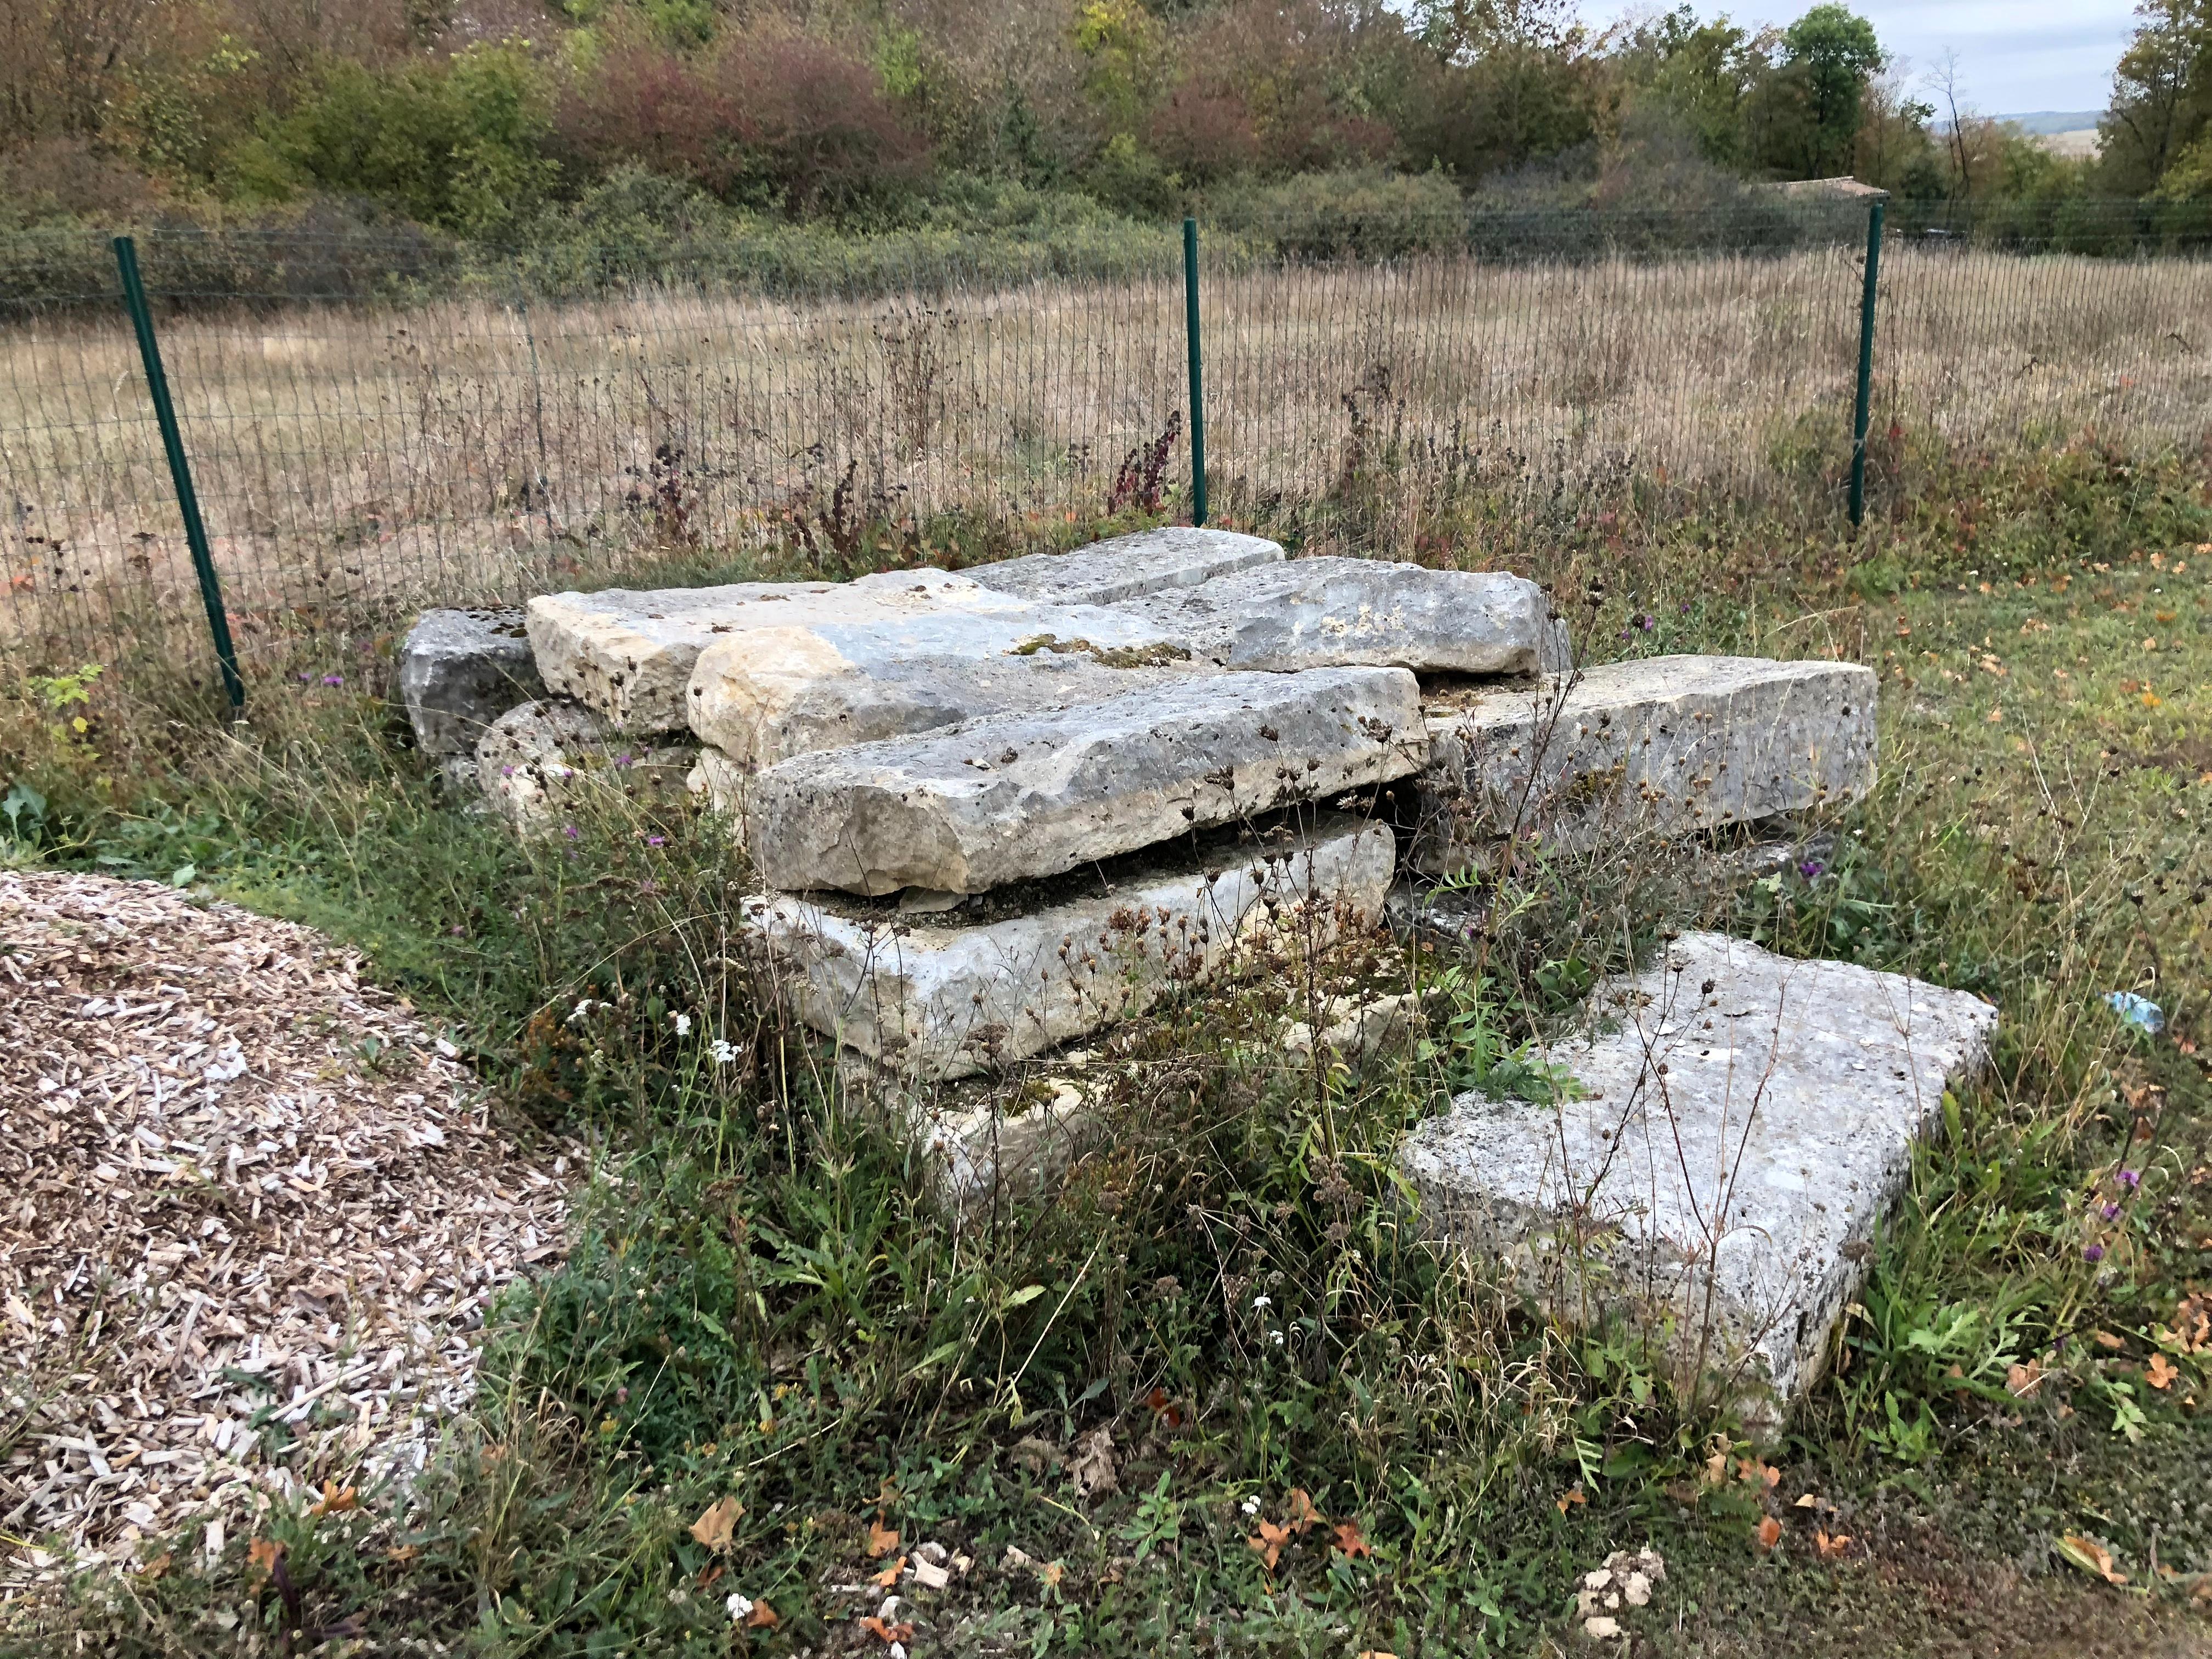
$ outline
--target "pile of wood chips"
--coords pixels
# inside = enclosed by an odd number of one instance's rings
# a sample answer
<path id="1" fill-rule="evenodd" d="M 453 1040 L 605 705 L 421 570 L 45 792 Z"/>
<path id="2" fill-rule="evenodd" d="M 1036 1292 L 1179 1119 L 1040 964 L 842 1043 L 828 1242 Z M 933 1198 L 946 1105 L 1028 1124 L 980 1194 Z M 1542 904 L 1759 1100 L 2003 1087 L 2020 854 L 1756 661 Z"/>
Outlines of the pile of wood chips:
<path id="1" fill-rule="evenodd" d="M 527 1157 L 489 1125 L 483 1090 L 399 1000 L 359 982 L 356 960 L 312 931 L 155 884 L 67 872 L 0 871 L 0 1598 L 94 1561 L 128 1559 L 147 1539 L 202 1519 L 208 1549 L 283 1491 L 356 1486 L 362 1498 L 419 1468 L 446 1420 L 471 1398 L 477 1328 L 500 1285 L 562 1250 L 568 1156 Z"/>

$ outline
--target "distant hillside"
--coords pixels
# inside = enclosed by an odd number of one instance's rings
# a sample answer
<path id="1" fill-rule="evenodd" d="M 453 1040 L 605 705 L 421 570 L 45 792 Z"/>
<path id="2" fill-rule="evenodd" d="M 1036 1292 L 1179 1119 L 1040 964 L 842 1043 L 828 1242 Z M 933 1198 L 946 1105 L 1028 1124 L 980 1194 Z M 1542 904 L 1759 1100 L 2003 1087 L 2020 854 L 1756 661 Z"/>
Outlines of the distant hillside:
<path id="1" fill-rule="evenodd" d="M 1999 116 L 2000 120 L 2017 125 L 2031 136 L 2053 136 L 2094 130 L 2102 116 L 2103 111 L 2070 112 L 2053 112 L 2045 111 Z"/>

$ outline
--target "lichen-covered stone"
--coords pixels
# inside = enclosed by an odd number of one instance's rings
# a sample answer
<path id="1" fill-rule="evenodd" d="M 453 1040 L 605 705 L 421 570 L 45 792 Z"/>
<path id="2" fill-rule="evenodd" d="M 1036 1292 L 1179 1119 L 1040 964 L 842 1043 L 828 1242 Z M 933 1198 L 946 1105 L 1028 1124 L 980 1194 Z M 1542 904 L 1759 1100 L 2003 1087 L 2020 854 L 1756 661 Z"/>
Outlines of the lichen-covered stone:
<path id="1" fill-rule="evenodd" d="M 436 609 L 422 613 L 399 647 L 398 686 L 420 751 L 440 757 L 471 756 L 485 732 L 500 715 L 520 701 L 544 696 L 520 609 Z"/>
<path id="2" fill-rule="evenodd" d="M 1075 868 L 1206 828 L 1408 775 L 1427 758 L 1417 680 L 1403 669 L 1331 668 L 1288 674 L 1228 674 L 1181 679 L 1113 699 L 1036 715 L 999 715 L 913 738 L 856 745 L 785 763 L 753 778 L 745 805 L 746 843 L 763 880 L 776 889 L 884 894 L 908 886 L 969 894 Z"/>
<path id="3" fill-rule="evenodd" d="M 963 574 L 999 591 L 1031 599 L 1061 604 L 1104 604 L 1136 598 L 1168 589 L 1187 587 L 1253 566 L 1284 561 L 1284 548 L 1272 540 L 1227 531 L 1193 526 L 1165 526 L 1097 542 L 1064 552 L 1046 552 L 967 568 Z"/>
<path id="4" fill-rule="evenodd" d="M 1544 680 L 1531 688 L 1462 690 L 1429 708 L 1433 758 L 1415 788 L 1417 830 L 1410 862 L 1427 874 L 1448 873 L 1479 862 L 1490 847 L 1508 834 L 1535 835 L 1553 848 L 1575 851 L 1639 833 L 1674 836 L 1852 802 L 1875 786 L 1876 675 L 1859 664 L 1674 655 L 1603 665 Z"/>
<path id="5" fill-rule="evenodd" d="M 1303 945 L 1321 946 L 1345 928 L 1371 926 L 1390 879 L 1395 848 L 1389 829 L 1331 815 L 1302 835 L 1252 846 L 1149 855 L 1118 870 L 1109 891 L 1080 891 L 991 920 L 963 921 L 962 913 L 903 917 L 890 908 L 775 893 L 745 900 L 740 922 L 765 961 L 769 988 L 805 1024 L 919 1081 L 957 1078 L 995 1069 L 1142 1012 L 1165 994 L 1226 972 L 1268 927 L 1285 927 Z"/>
<path id="6" fill-rule="evenodd" d="M 1785 959 L 1741 940 L 1698 933 L 1678 937 L 1648 971 L 1601 983 L 1588 1000 L 1580 1030 L 1541 1055 L 1568 1083 L 1556 1103 L 1466 1093 L 1407 1136 L 1398 1161 L 1419 1194 L 1424 1227 L 1503 1262 L 1560 1318 L 1617 1314 L 1666 1339 L 1688 1380 L 1699 1365 L 1732 1398 L 1771 1408 L 1795 1398 L 1820 1372 L 1835 1321 L 1865 1276 L 1874 1230 L 1905 1188 L 1915 1140 L 1940 1121 L 1944 1090 L 1984 1063 L 1997 1012 L 1976 996 L 1851 964 Z"/>
<path id="7" fill-rule="evenodd" d="M 692 744 L 643 742 L 615 732 L 602 716 L 570 701 L 548 698 L 521 704 L 495 721 L 477 744 L 475 779 L 490 805 L 520 830 L 536 830 L 554 827 L 566 812 L 596 790 L 629 800 L 657 804 L 682 804 L 698 751 Z"/>

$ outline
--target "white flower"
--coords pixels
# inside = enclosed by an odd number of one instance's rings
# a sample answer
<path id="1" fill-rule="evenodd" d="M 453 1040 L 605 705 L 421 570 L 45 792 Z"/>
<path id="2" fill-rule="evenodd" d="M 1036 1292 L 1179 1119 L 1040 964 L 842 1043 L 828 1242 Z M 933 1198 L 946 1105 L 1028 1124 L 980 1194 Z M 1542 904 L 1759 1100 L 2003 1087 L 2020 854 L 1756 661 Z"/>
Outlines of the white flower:
<path id="1" fill-rule="evenodd" d="M 1255 1310 L 1263 1310 L 1272 1305 L 1272 1298 L 1263 1294 L 1254 1297 L 1252 1306 Z"/>
<path id="2" fill-rule="evenodd" d="M 1280 1330 L 1273 1330 L 1269 1333 L 1270 1337 L 1273 1343 L 1279 1346 L 1282 1346 L 1285 1340 L 1284 1332 Z"/>
<path id="3" fill-rule="evenodd" d="M 751 1613 L 755 1606 L 752 1601 L 741 1594 L 733 1593 L 726 1598 L 725 1605 L 732 1623 L 740 1622 Z"/>
<path id="4" fill-rule="evenodd" d="M 688 1013 L 675 1012 L 671 1016 L 676 1036 L 681 1037 L 688 1036 L 691 1028 L 691 1019 Z"/>
<path id="5" fill-rule="evenodd" d="M 568 1024 L 578 1024 L 586 1018 L 595 1005 L 591 999 L 586 998 L 579 1000 L 568 1019 Z"/>
<path id="6" fill-rule="evenodd" d="M 1260 1498 L 1255 1495 L 1246 1498 L 1241 1506 L 1243 1513 L 1249 1516 L 1257 1515 L 1262 1506 Z"/>
<path id="7" fill-rule="evenodd" d="M 719 1037 L 713 1040 L 710 1049 L 711 1058 L 715 1065 L 723 1065 L 731 1062 L 736 1056 L 737 1051 L 733 1046 L 726 1040 Z"/>

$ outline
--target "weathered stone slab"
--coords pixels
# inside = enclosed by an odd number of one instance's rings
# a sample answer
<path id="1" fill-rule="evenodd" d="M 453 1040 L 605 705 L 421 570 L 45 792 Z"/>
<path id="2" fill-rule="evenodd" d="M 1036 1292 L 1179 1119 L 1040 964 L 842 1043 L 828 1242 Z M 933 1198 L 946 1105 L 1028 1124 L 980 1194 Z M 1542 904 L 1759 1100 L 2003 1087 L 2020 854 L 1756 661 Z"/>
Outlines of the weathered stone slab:
<path id="1" fill-rule="evenodd" d="M 1068 551 L 1042 553 L 969 568 L 961 573 L 997 591 L 1030 599 L 1063 604 L 1108 604 L 1176 588 L 1183 588 L 1257 565 L 1283 562 L 1284 548 L 1272 540 L 1213 528 L 1166 526 L 1093 543 Z"/>
<path id="2" fill-rule="evenodd" d="M 1414 565 L 1340 557 L 1316 557 L 1258 566 L 1200 584 L 1131 600 L 1119 608 L 1178 639 L 1200 659 L 1224 668 L 1278 671 L 1353 664 L 1402 667 L 1425 673 L 1533 674 L 1554 646 L 1548 600 L 1536 583 L 1509 574 L 1437 571 Z"/>
<path id="3" fill-rule="evenodd" d="M 1101 701 L 1158 681 L 1189 654 L 1156 627 L 1102 607 L 1036 605 L 1008 599 L 1000 611 L 948 610 L 890 618 L 866 616 L 753 631 L 717 643 L 699 657 L 690 686 L 691 729 L 745 769 L 771 766 L 797 756 L 935 729 L 983 715 Z"/>
<path id="4" fill-rule="evenodd" d="M 544 696 L 520 609 L 436 609 L 422 614 L 406 636 L 399 651 L 399 690 L 420 750 L 438 757 L 471 756 L 489 726 L 519 702 Z"/>
<path id="5" fill-rule="evenodd" d="M 686 793 L 686 781 L 699 753 L 694 745 L 642 742 L 614 732 L 605 718 L 574 702 L 540 698 L 514 708 L 492 723 L 477 745 L 475 775 L 489 805 L 518 828 L 532 831 L 553 827 L 564 812 L 596 789 L 635 800 L 681 802 Z"/>
<path id="6" fill-rule="evenodd" d="M 1871 1233 L 1906 1182 L 1913 1141 L 1939 1119 L 1944 1088 L 1984 1061 L 1997 1012 L 1974 996 L 1847 963 L 1789 960 L 1717 934 L 1686 934 L 1646 973 L 1601 984 L 1586 1004 L 1587 1028 L 1547 1054 L 1574 1083 L 1556 1106 L 1467 1094 L 1410 1134 L 1400 1154 L 1429 1230 L 1502 1260 L 1563 1318 L 1597 1310 L 1662 1328 L 1684 1366 L 1698 1364 L 1741 1399 L 1787 1402 L 1818 1376 L 1836 1318 L 1864 1277 Z"/>
<path id="7" fill-rule="evenodd" d="M 1859 664 L 1673 655 L 1600 666 L 1523 690 L 1477 690 L 1430 702 L 1432 761 L 1417 788 L 1417 832 L 1410 862 L 1428 874 L 1467 868 L 1506 834 L 1537 832 L 1547 844 L 1571 850 L 1637 832 L 1674 836 L 1857 799 L 1875 783 L 1875 674 Z"/>
<path id="8" fill-rule="evenodd" d="M 1179 680 L 1098 703 L 1035 715 L 999 715 L 927 734 L 802 757 L 755 777 L 745 807 L 747 846 L 763 880 L 775 889 L 884 894 L 910 886 L 967 894 L 1053 874 L 1286 805 L 1408 775 L 1427 758 L 1416 679 L 1403 669 L 1330 668 L 1291 674 L 1231 674 Z"/>
<path id="9" fill-rule="evenodd" d="M 1107 891 L 1069 878 L 1072 890 L 1028 913 L 902 917 L 889 907 L 771 894 L 744 901 L 740 922 L 765 958 L 774 988 L 805 1024 L 921 1081 L 955 1078 L 999 1068 L 1143 1011 L 1175 988 L 1199 984 L 1229 971 L 1278 927 L 1302 944 L 1322 945 L 1343 930 L 1370 926 L 1390 879 L 1395 843 L 1388 828 L 1328 814 L 1311 830 L 1281 842 L 1140 858 L 1118 868 Z M 1026 890 L 1007 902 L 1028 904 Z"/>
<path id="10" fill-rule="evenodd" d="M 682 730 L 688 722 L 688 684 L 702 651 L 726 635 L 812 622 L 890 620 L 946 610 L 1019 613 L 1028 602 L 994 592 L 963 575 L 922 569 L 876 574 L 847 582 L 758 583 L 642 592 L 618 590 L 540 596 L 527 606 L 527 629 L 540 675 L 550 691 L 579 701 L 608 717 L 617 729 L 635 732 Z"/>

